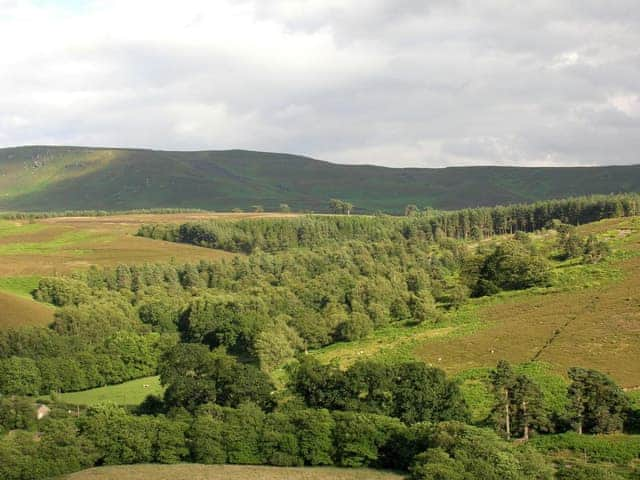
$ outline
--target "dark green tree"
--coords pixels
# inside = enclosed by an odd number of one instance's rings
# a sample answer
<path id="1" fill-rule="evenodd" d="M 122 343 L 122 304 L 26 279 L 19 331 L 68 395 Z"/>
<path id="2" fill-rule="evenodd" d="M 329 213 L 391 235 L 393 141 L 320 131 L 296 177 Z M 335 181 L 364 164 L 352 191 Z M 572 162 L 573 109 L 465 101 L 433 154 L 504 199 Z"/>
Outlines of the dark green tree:
<path id="1" fill-rule="evenodd" d="M 577 433 L 609 433 L 621 431 L 624 424 L 626 412 L 629 406 L 629 402 L 623 391 L 612 379 L 600 372 L 593 370 L 581 368 L 571 368 L 568 373 L 571 383 L 568 389 L 568 393 L 570 404 L 570 417 Z"/>

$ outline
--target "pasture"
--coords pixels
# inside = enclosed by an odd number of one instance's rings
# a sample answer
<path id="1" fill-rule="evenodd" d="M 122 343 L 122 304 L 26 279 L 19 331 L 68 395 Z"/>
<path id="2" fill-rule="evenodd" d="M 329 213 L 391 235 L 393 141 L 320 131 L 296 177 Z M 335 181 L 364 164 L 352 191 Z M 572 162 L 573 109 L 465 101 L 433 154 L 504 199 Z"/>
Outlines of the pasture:
<path id="1" fill-rule="evenodd" d="M 218 259 L 233 256 L 229 253 L 190 245 L 152 240 L 135 236 L 140 225 L 146 223 L 179 223 L 210 218 L 252 218 L 265 215 L 273 216 L 278 214 L 241 214 L 186 213 L 182 214 L 140 214 L 94 217 L 60 217 L 30 221 L 16 220 L 0 220 L 0 277 L 57 275 L 93 265 L 114 265 L 120 263 L 142 263 L 174 260 L 180 262 Z"/>
<path id="2" fill-rule="evenodd" d="M 36 325 L 45 326 L 53 321 L 54 308 L 16 294 L 0 291 L 0 329 L 29 325 Z"/>
<path id="3" fill-rule="evenodd" d="M 92 265 L 109 266 L 121 263 L 138 263 L 168 261 L 191 262 L 234 257 L 231 253 L 189 245 L 155 240 L 134 236 L 140 225 L 146 223 L 178 223 L 216 218 L 226 218 L 230 219 L 280 216 L 284 214 L 252 213 L 214 213 L 200 212 L 196 213 L 161 214 L 138 214 L 90 217 L 62 217 L 34 220 L 0 220 L 0 329 L 26 325 L 46 325 L 53 320 L 53 309 L 32 300 L 30 294 L 37 286 L 40 276 L 67 274 L 75 270 L 87 268 Z"/>
<path id="4" fill-rule="evenodd" d="M 407 477 L 397 473 L 368 469 L 357 469 L 318 467 L 307 467 L 301 468 L 261 466 L 180 464 L 176 465 L 139 465 L 104 467 L 90 469 L 67 476 L 65 480 L 108 480 L 116 478 L 120 480 L 399 480 Z"/>
<path id="5" fill-rule="evenodd" d="M 134 380 L 115 385 L 111 385 L 83 391 L 58 394 L 56 398 L 61 402 L 72 405 L 89 406 L 107 402 L 123 406 L 132 406 L 139 405 L 149 395 L 162 395 L 164 390 L 160 383 L 158 375 Z"/>
<path id="6" fill-rule="evenodd" d="M 608 374 L 624 387 L 640 386 L 640 369 L 636 366 L 640 356 L 640 257 L 636 256 L 640 248 L 640 229 L 637 221 L 622 220 L 601 222 L 587 226 L 582 230 L 600 233 L 616 239 L 613 244 L 622 251 L 621 259 L 613 261 L 603 269 L 610 274 L 617 269 L 620 273 L 597 283 L 588 274 L 591 267 L 581 267 L 571 274 L 573 283 L 578 283 L 581 272 L 586 283 L 580 288 L 564 288 L 522 293 L 506 297 L 501 301 L 478 307 L 477 312 L 479 328 L 469 335 L 454 335 L 444 338 L 434 338 L 419 344 L 414 351 L 416 357 L 431 362 L 441 358 L 439 364 L 450 374 L 473 368 L 494 365 L 501 358 L 516 363 L 542 361 L 554 366 L 557 373 L 564 373 L 567 368 L 578 365 L 599 370 Z"/>

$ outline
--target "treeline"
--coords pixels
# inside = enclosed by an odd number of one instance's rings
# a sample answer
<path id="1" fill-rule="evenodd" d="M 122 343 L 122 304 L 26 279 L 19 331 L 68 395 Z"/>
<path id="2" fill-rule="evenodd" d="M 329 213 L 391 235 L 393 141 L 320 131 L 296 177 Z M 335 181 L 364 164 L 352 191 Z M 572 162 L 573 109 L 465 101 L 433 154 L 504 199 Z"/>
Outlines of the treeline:
<path id="1" fill-rule="evenodd" d="M 233 252 L 251 253 L 257 250 L 271 252 L 282 251 L 300 247 L 315 247 L 331 242 L 339 243 L 350 240 L 373 242 L 384 240 L 395 240 L 402 237 L 402 232 L 396 227 L 404 220 L 397 217 L 380 216 L 376 217 L 352 216 L 303 216 L 294 218 L 231 220 L 216 220 L 188 223 L 180 225 L 170 224 L 156 224 L 142 225 L 138 232 L 139 236 L 169 241 L 186 243 Z"/>
<path id="2" fill-rule="evenodd" d="M 7 479 L 38 479 L 90 466 L 138 463 L 174 463 L 185 461 L 205 463 L 260 464 L 284 466 L 321 465 L 387 468 L 410 471 L 414 479 L 428 479 L 433 469 L 492 475 L 486 478 L 525 480 L 533 471 L 552 479 L 552 471 L 541 456 L 529 449 L 519 449 L 499 439 L 493 432 L 469 426 L 454 420 L 469 418 L 455 383 L 448 381 L 442 372 L 418 362 L 398 364 L 393 372 L 372 362 L 364 362 L 348 370 L 340 380 L 334 371 L 329 380 L 318 377 L 313 371 L 323 367 L 307 358 L 302 359 L 291 385 L 292 398 L 273 398 L 273 387 L 266 375 L 250 365 L 244 365 L 223 352 L 211 351 L 203 345 L 179 344 L 167 351 L 160 361 L 161 382 L 167 387 L 163 399 L 149 396 L 134 415 L 114 405 L 94 406 L 76 420 L 54 411 L 52 418 L 38 425 L 39 440 L 21 431 L 0 439 L 0 474 Z M 314 382 L 326 380 L 335 386 L 318 393 L 333 397 L 340 394 L 335 388 L 350 392 L 345 399 L 350 403 L 339 410 L 310 407 L 319 400 L 308 397 Z M 8 420 L 24 417 L 24 402 L 9 398 L 8 405 L 21 414 Z M 387 402 L 392 406 L 389 412 L 396 417 L 381 414 Z M 388 385 L 392 394 L 385 400 L 383 390 Z M 6 429 L 16 428 L 17 424 L 5 424 Z M 388 379 L 389 372 L 397 376 Z"/>
<path id="3" fill-rule="evenodd" d="M 429 212 L 417 218 L 430 223 L 435 237 L 437 228 L 448 237 L 478 240 L 496 235 L 519 232 L 532 232 L 547 228 L 551 221 L 557 220 L 568 225 L 579 225 L 609 218 L 632 216 L 640 214 L 640 195 L 633 193 L 627 194 L 582 196 L 564 199 L 540 201 L 535 203 L 459 210 L 455 212 L 443 212 L 436 214 L 434 219 L 429 219 Z"/>
<path id="4" fill-rule="evenodd" d="M 527 204 L 469 209 L 450 212 L 438 212 L 428 211 L 406 217 L 379 216 L 375 217 L 349 216 L 308 216 L 289 219 L 264 219 L 232 221 L 226 220 L 215 220 L 177 225 L 158 224 L 141 226 L 137 235 L 151 238 L 186 243 L 233 252 L 251 253 L 258 250 L 275 252 L 300 247 L 310 248 L 352 240 L 375 242 L 384 240 L 395 241 L 399 239 L 435 241 L 444 237 L 478 240 L 496 235 L 519 232 L 533 232 L 547 227 L 555 220 L 571 225 L 578 225 L 603 219 L 635 215 L 640 213 L 640 194 L 621 194 L 619 195 L 578 197 L 560 200 L 551 200 Z"/>
<path id="5" fill-rule="evenodd" d="M 267 414 L 250 402 L 235 409 L 206 404 L 192 415 L 175 413 L 168 415 L 133 415 L 118 407 L 110 405 L 93 407 L 79 419 L 48 419 L 40 423 L 38 439 L 30 432 L 18 431 L 0 438 L 0 476 L 6 480 L 36 480 L 64 474 L 97 465 L 194 462 L 209 464 L 258 464 L 282 466 L 326 466 L 391 468 L 408 471 L 414 480 L 480 478 L 500 480 L 553 479 L 553 469 L 536 450 L 524 447 L 518 448 L 501 440 L 492 431 L 454 422 L 435 424 L 424 423 L 408 426 L 395 419 L 374 414 L 307 409 L 291 405 Z M 447 472 L 457 472 L 458 476 L 441 476 Z"/>
<path id="6" fill-rule="evenodd" d="M 0 394 L 35 395 L 83 390 L 122 382 L 156 374 L 159 355 L 177 340 L 156 333 L 141 335 L 134 332 L 123 331 L 107 335 L 98 342 L 87 346 L 83 337 L 62 335 L 48 329 L 35 328 L 0 332 Z"/>
<path id="7" fill-rule="evenodd" d="M 222 351 L 210 351 L 201 345 L 178 344 L 163 354 L 160 366 L 162 381 L 167 388 L 163 399 L 151 396 L 132 413 L 114 405 L 93 406 L 77 419 L 54 407 L 50 417 L 36 424 L 32 403 L 19 397 L 0 397 L 0 429 L 13 430 L 12 434 L 0 437 L 0 476 L 9 480 L 41 479 L 97 465 L 194 462 L 209 464 L 258 464 L 282 466 L 312 466 L 373 467 L 406 471 L 413 480 L 486 478 L 491 480 L 560 479 L 600 479 L 617 480 L 621 478 L 595 465 L 552 465 L 530 445 L 507 442 L 489 429 L 469 426 L 467 409 L 455 385 L 440 371 L 418 362 L 385 365 L 372 361 L 360 361 L 345 371 L 324 365 L 305 355 L 293 370 L 288 393 L 274 398 L 266 375 L 248 365 L 242 365 Z M 572 368 L 565 428 L 592 434 L 620 431 L 629 407 L 620 388 L 599 372 Z M 491 375 L 496 401 L 492 421 L 497 428 L 507 420 L 512 436 L 523 437 L 527 431 L 546 431 L 539 405 L 541 394 L 525 375 L 515 375 L 508 364 L 501 362 Z M 557 443 L 541 435 L 533 444 L 546 451 L 583 445 L 595 459 L 623 463 L 639 456 L 638 443 L 605 448 L 593 437 L 582 439 L 564 434 Z"/>

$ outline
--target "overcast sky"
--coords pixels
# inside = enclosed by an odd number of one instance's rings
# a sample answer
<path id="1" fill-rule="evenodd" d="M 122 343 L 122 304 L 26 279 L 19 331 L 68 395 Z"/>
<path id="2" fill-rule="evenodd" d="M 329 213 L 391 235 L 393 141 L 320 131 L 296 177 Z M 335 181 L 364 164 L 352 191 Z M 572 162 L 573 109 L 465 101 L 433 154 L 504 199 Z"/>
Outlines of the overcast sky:
<path id="1" fill-rule="evenodd" d="M 505 165 L 579 165 L 640 163 L 640 0 L 574 1 L 395 0 L 182 0 L 176 1 L 148 0 L 0 0 L 0 146 L 39 144 L 124 146 L 187 150 L 241 148 L 304 154 L 339 163 L 370 163 L 391 166 Z"/>

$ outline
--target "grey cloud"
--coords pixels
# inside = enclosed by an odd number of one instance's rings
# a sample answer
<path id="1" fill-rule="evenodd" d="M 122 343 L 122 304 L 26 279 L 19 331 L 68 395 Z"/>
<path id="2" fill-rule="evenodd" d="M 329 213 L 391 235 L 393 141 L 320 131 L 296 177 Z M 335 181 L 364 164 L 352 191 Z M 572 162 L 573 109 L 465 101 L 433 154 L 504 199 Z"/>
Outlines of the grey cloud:
<path id="1" fill-rule="evenodd" d="M 639 163 L 640 113 L 634 99 L 640 95 L 640 3 L 623 0 L 611 4 L 595 1 L 536 1 L 532 2 L 375 0 L 331 1 L 264 0 L 242 2 L 237 32 L 212 21 L 224 4 L 193 1 L 181 6 L 190 11 L 166 37 L 141 21 L 140 32 L 110 36 L 108 31 L 59 46 L 55 56 L 34 49 L 9 65 L 1 63 L 3 50 L 12 46 L 0 46 L 0 86 L 0 143 L 7 145 L 30 143 L 73 143 L 191 149 L 216 148 L 247 148 L 308 154 L 332 161 L 360 163 L 371 162 L 393 166 L 436 166 L 474 164 L 588 164 Z M 0 0 L 0 11 L 19 11 L 23 2 Z"/>

